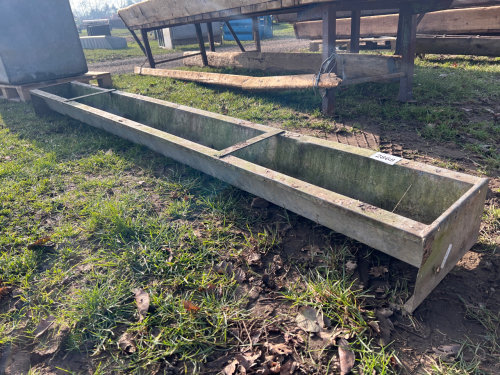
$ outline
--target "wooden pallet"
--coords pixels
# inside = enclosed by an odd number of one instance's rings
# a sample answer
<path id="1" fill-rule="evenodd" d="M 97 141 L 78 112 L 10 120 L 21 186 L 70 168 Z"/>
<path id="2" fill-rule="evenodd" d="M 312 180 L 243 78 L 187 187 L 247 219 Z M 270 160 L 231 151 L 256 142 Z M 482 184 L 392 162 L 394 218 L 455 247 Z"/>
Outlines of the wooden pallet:
<path id="1" fill-rule="evenodd" d="M 58 79 L 54 80 L 35 83 L 22 85 L 10 85 L 0 84 L 0 99 L 4 99 L 21 102 L 27 102 L 31 101 L 30 90 L 37 89 L 57 84 L 68 83 L 66 82 L 76 81 L 88 83 L 92 80 L 97 80 L 98 86 L 100 87 L 107 88 L 112 86 L 111 74 L 108 72 L 89 72 L 82 75 Z"/>

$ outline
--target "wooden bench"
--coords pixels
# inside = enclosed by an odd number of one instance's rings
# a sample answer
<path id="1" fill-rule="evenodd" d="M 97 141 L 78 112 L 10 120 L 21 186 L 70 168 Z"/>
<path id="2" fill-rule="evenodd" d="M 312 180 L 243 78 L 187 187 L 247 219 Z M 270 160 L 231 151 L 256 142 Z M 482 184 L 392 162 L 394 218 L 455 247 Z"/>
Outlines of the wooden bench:
<path id="1" fill-rule="evenodd" d="M 90 83 L 91 80 L 97 80 L 97 84 L 99 87 L 106 88 L 112 87 L 112 83 L 111 74 L 107 72 L 89 72 L 82 75 L 41 82 L 19 85 L 12 85 L 0 84 L 0 99 L 4 99 L 21 102 L 27 102 L 31 101 L 30 90 L 37 89 L 57 84 L 65 83 L 73 81 L 77 81 L 85 83 Z"/>

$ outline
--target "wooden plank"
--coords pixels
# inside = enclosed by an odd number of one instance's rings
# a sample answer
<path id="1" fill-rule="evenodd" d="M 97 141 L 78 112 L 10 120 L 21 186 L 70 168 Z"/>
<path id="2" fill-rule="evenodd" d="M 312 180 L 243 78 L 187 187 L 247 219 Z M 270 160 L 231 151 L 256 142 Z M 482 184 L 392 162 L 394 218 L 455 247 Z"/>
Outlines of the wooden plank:
<path id="1" fill-rule="evenodd" d="M 263 52 L 259 53 L 251 52 L 207 53 L 209 66 L 219 68 L 229 67 L 281 72 L 286 71 L 301 74 L 317 74 L 323 61 L 322 55 L 313 53 L 281 53 Z M 389 70 L 389 60 L 393 59 L 396 66 L 396 70 L 400 72 L 401 64 L 401 58 L 397 56 L 392 56 L 343 53 L 339 55 L 343 59 L 344 71 L 347 79 L 352 79 L 384 75 L 393 72 Z M 200 56 L 189 57 L 190 52 L 186 52 L 184 62 L 185 66 L 202 66 L 202 62 Z"/>
<path id="2" fill-rule="evenodd" d="M 494 57 L 500 57 L 500 37 L 450 36 L 432 36 L 418 35 L 416 43 L 416 54 L 442 54 L 465 55 L 487 56 Z"/>
<path id="3" fill-rule="evenodd" d="M 395 73 L 377 76 L 354 79 L 348 80 L 343 81 L 340 86 L 346 86 L 370 82 L 391 81 L 394 79 L 398 79 L 404 77 L 406 73 L 402 72 L 397 72 L 399 73 Z"/>
<path id="4" fill-rule="evenodd" d="M 181 6 L 177 0 L 150 0 L 141 2 L 119 10 L 118 13 L 127 26 L 131 27 L 136 26 L 140 26 L 149 23 L 153 23 L 183 17 L 187 17 L 205 13 L 227 10 L 244 6 L 268 2 L 270 0 L 228 0 L 206 1 L 183 1 Z"/>
<path id="5" fill-rule="evenodd" d="M 352 11 L 351 22 L 351 31 L 350 52 L 353 53 L 359 53 L 360 49 L 359 47 L 360 33 L 360 28 L 361 12 L 359 11 Z"/>
<path id="6" fill-rule="evenodd" d="M 434 35 L 443 34 L 453 35 L 458 34 L 468 34 L 472 35 L 500 33 L 500 6 L 495 7 L 488 7 L 468 9 L 458 9 L 427 13 L 416 29 L 418 34 L 430 34 Z M 361 24 L 360 37 L 389 36 L 396 36 L 398 25 L 398 15 L 386 15 L 382 16 L 361 17 Z M 310 21 L 308 22 L 299 22 L 294 25 L 295 32 L 298 38 L 305 39 L 322 39 L 322 21 Z M 351 19 L 342 19 L 337 21 L 337 38 L 349 38 L 351 33 Z"/>
<path id="7" fill-rule="evenodd" d="M 187 71 L 177 70 L 154 69 L 135 67 L 134 72 L 137 74 L 165 77 L 214 85 L 241 89 L 246 91 L 259 92 L 273 91 L 296 90 L 309 89 L 313 88 L 315 75 L 311 74 L 284 76 L 253 77 L 249 76 Z M 322 76 L 318 84 L 318 88 L 327 89 L 336 87 L 343 81 L 333 74 Z"/>
<path id="8" fill-rule="evenodd" d="M 259 19 L 256 17 L 252 17 L 252 31 L 255 44 L 257 53 L 258 52 L 261 52 L 261 45 L 259 27 Z"/>
<path id="9" fill-rule="evenodd" d="M 412 92 L 413 82 L 414 64 L 416 48 L 416 33 L 417 15 L 403 10 L 400 14 L 402 21 L 402 40 L 401 45 L 402 51 L 402 66 L 401 70 L 405 73 L 405 76 L 401 78 L 398 99 L 403 102 L 411 101 L 413 98 Z"/>

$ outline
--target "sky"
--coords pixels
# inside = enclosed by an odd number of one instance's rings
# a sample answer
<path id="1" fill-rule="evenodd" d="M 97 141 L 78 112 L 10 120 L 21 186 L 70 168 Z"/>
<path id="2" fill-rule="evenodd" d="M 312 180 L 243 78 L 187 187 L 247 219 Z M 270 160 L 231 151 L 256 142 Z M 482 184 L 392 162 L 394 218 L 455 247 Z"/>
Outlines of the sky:
<path id="1" fill-rule="evenodd" d="M 128 3 L 135 3 L 141 0 L 70 0 L 71 6 L 75 14 L 87 13 L 91 10 L 99 10 L 107 5 L 114 6 L 119 9 L 129 5 Z"/>

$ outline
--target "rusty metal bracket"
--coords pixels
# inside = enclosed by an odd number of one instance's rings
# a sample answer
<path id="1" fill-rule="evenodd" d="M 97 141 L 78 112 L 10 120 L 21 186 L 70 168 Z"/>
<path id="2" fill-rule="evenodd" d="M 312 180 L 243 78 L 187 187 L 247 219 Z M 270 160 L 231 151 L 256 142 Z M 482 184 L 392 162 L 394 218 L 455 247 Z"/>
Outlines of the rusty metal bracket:
<path id="1" fill-rule="evenodd" d="M 273 131 L 267 132 L 256 137 L 250 139 L 244 142 L 241 142 L 225 149 L 218 152 L 213 155 L 216 157 L 221 158 L 244 148 L 252 145 L 272 137 L 281 134 L 286 131 L 277 129 Z"/>
<path id="2" fill-rule="evenodd" d="M 62 102 L 76 101 L 75 100 L 84 98 L 110 92 L 115 91 L 117 90 L 115 89 L 109 89 L 98 92 L 90 94 L 77 97 L 66 99 Z"/>

